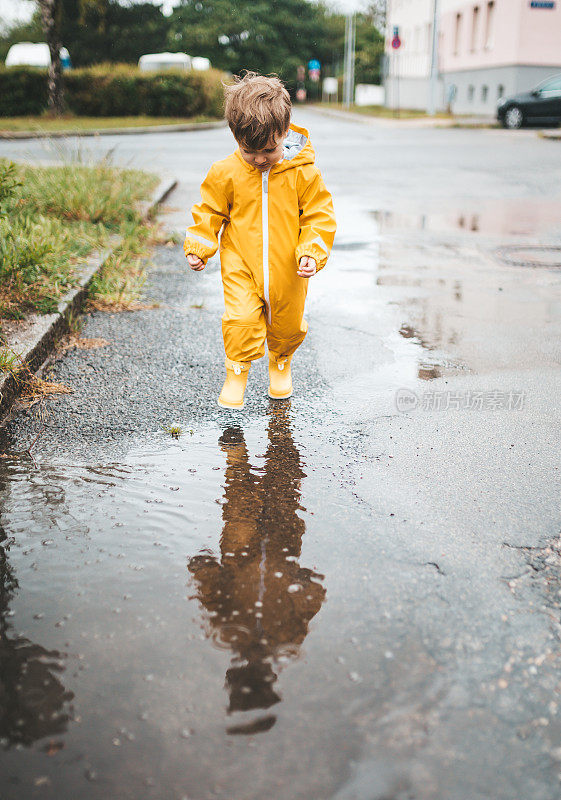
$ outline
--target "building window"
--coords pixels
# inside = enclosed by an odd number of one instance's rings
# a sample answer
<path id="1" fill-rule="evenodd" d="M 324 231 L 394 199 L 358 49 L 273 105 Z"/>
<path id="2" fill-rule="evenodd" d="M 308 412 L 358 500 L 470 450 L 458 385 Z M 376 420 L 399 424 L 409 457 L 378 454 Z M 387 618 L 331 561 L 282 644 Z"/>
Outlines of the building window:
<path id="1" fill-rule="evenodd" d="M 472 103 L 474 99 L 475 88 L 473 85 L 469 85 L 471 86 L 468 86 L 468 102 Z"/>
<path id="2" fill-rule="evenodd" d="M 457 13 L 455 20 L 454 48 L 454 56 L 459 54 L 461 39 L 462 17 L 462 13 Z"/>
<path id="3" fill-rule="evenodd" d="M 481 101 L 486 104 L 488 97 L 488 86 L 484 85 L 483 85 L 481 89 Z"/>
<path id="4" fill-rule="evenodd" d="M 495 8 L 495 4 L 494 0 L 489 1 L 487 4 L 486 29 L 485 32 L 485 49 L 491 49 L 493 45 L 494 27 Z"/>
<path id="5" fill-rule="evenodd" d="M 478 37 L 479 22 L 480 10 L 479 6 L 475 6 L 473 9 L 472 23 L 471 40 L 471 48 L 472 52 L 476 50 L 477 47 Z"/>
<path id="6" fill-rule="evenodd" d="M 498 85 L 497 90 L 497 99 L 503 98 L 505 91 L 504 85 L 500 84 L 502 85 Z"/>

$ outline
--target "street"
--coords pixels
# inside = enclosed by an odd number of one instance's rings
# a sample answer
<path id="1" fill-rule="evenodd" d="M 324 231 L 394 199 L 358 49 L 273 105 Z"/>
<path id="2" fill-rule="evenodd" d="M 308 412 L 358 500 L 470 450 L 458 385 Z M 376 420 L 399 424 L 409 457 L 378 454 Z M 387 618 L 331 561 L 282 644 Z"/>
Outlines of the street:
<path id="1" fill-rule="evenodd" d="M 538 138 L 535 131 L 432 129 L 385 121 L 360 121 L 297 108 L 294 121 L 308 128 L 326 184 L 333 194 L 338 223 L 334 250 L 325 270 L 310 280 L 307 309 L 310 332 L 293 361 L 295 394 L 288 402 L 267 399 L 266 365 L 259 361 L 249 378 L 244 412 L 226 412 L 215 403 L 223 379 L 222 290 L 217 258 L 201 274 L 188 271 L 181 245 L 154 248 L 143 311 L 87 314 L 81 336 L 106 340 L 106 347 L 66 350 L 48 373 L 75 390 L 16 414 L 3 433 L 5 455 L 0 460 L 0 597 L 2 684 L 0 796 L 5 800 L 41 798 L 196 800 L 557 800 L 561 792 L 561 575 L 559 431 L 561 388 L 561 142 Z M 52 162 L 79 149 L 82 159 L 110 154 L 114 163 L 176 175 L 180 182 L 160 216 L 165 227 L 181 232 L 210 163 L 235 149 L 226 128 L 199 132 L 110 137 L 64 142 L 0 141 L 0 157 Z M 178 440 L 165 429 L 181 426 Z"/>

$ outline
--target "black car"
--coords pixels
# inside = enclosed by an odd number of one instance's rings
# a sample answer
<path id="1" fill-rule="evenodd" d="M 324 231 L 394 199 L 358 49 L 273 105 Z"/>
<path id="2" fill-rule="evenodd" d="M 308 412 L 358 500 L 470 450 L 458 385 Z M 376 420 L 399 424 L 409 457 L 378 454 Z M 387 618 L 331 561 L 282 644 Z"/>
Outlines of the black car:
<path id="1" fill-rule="evenodd" d="M 498 102 L 497 111 L 497 118 L 505 127 L 513 129 L 518 128 L 525 124 L 531 123 L 540 124 L 561 124 L 561 74 L 546 79 L 531 91 L 503 98 Z"/>

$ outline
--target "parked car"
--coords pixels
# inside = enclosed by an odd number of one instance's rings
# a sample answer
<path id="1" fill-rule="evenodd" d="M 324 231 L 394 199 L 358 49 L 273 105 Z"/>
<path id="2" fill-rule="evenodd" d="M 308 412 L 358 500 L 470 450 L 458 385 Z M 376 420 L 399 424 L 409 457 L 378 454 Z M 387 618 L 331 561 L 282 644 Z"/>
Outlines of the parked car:
<path id="1" fill-rule="evenodd" d="M 47 69 L 51 63 L 50 53 L 48 44 L 44 43 L 40 43 L 20 42 L 11 46 L 7 54 L 5 62 L 5 66 L 29 66 Z M 60 52 L 61 63 L 63 69 L 70 69 L 72 65 L 69 53 L 65 47 L 61 47 Z"/>
<path id="2" fill-rule="evenodd" d="M 561 124 L 561 74 L 546 79 L 531 91 L 503 98 L 498 102 L 497 111 L 497 118 L 507 128 L 516 129 L 527 123 L 544 124 Z"/>

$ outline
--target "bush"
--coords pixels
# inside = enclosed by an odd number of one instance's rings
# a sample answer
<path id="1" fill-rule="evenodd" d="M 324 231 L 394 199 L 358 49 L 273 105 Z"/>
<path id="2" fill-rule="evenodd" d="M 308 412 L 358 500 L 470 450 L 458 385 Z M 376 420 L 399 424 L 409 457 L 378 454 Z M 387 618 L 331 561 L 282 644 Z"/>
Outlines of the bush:
<path id="1" fill-rule="evenodd" d="M 19 116 L 40 114 L 48 105 L 46 72 L 28 68 L 0 68 L 0 116 Z"/>
<path id="2" fill-rule="evenodd" d="M 105 160 L 92 167 L 74 164 L 57 167 L 32 167 L 14 164 L 0 159 L 0 318 L 22 318 L 28 310 L 45 313 L 55 310 L 61 297 L 75 280 L 74 269 L 78 261 L 94 248 L 106 245 L 108 232 L 124 232 L 141 227 L 135 203 L 148 195 L 158 181 L 155 176 L 132 170 L 113 169 Z"/>
<path id="3" fill-rule="evenodd" d="M 155 73 L 146 73 L 125 65 L 101 65 L 96 67 L 69 71 L 64 75 L 65 101 L 69 111 L 80 116 L 146 116 L 187 117 L 200 115 L 222 116 L 222 73 L 216 70 L 205 72 L 190 72 L 170 71 Z M 0 72 L 0 117 L 42 114 L 47 108 L 47 80 L 45 71 L 26 68 L 2 68 Z"/>

